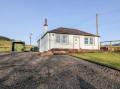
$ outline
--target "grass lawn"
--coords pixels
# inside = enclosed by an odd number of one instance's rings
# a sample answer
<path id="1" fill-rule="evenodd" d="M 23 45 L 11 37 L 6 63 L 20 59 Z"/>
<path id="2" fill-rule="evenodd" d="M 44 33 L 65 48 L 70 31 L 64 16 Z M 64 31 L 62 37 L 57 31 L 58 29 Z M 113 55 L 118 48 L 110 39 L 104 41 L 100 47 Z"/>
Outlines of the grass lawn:
<path id="1" fill-rule="evenodd" d="M 98 53 L 100 52 L 96 53 L 83 53 L 73 54 L 73 56 L 84 59 L 85 60 L 91 61 L 101 64 L 114 68 L 118 69 L 119 71 L 120 69 L 120 52 L 104 52 Z"/>

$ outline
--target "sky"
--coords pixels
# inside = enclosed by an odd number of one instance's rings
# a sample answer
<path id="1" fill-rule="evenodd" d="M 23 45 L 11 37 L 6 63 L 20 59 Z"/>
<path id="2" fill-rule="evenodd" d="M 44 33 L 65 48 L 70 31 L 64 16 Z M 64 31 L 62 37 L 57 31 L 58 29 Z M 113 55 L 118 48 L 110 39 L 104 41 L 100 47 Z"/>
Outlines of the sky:
<path id="1" fill-rule="evenodd" d="M 96 34 L 96 13 L 98 13 L 99 19 L 99 34 L 101 37 L 101 41 L 118 40 L 120 40 L 120 0 L 0 0 L 0 35 L 8 37 L 12 39 L 21 40 L 26 42 L 26 44 L 29 44 L 29 36 L 31 32 L 32 34 L 32 43 L 33 45 L 37 45 L 37 41 L 40 37 L 41 35 L 44 31 L 43 25 L 44 23 L 44 19 L 47 18 L 48 20 L 48 29 L 51 30 L 55 28 L 62 27 L 75 28 L 79 29 L 83 31 L 89 32 L 95 34 Z"/>

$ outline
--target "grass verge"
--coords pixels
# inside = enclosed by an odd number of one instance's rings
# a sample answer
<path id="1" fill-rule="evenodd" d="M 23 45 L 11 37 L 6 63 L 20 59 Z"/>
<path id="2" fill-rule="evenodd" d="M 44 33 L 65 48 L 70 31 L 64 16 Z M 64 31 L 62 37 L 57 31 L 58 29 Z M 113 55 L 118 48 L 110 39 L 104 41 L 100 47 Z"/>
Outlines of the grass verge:
<path id="1" fill-rule="evenodd" d="M 120 52 L 97 52 L 95 53 L 80 53 L 72 54 L 72 56 L 83 59 L 89 61 L 99 64 L 104 65 L 109 67 L 114 68 L 118 70 L 120 70 Z"/>

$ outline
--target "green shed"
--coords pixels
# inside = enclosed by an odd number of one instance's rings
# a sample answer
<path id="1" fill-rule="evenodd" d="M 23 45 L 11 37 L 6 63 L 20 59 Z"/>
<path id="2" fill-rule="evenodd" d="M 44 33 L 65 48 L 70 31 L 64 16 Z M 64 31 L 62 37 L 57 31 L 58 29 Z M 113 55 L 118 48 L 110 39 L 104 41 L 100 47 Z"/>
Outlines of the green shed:
<path id="1" fill-rule="evenodd" d="M 21 41 L 13 41 L 12 44 L 12 51 L 19 52 L 23 52 L 25 49 L 25 42 Z"/>

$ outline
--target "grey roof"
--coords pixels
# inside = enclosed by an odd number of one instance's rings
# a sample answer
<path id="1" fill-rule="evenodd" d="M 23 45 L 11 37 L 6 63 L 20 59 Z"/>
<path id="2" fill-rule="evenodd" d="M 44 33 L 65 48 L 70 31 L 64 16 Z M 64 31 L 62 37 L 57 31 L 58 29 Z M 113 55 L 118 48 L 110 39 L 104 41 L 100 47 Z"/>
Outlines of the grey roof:
<path id="1" fill-rule="evenodd" d="M 100 36 L 86 32 L 82 31 L 78 29 L 68 28 L 60 27 L 55 29 L 54 29 L 46 32 L 41 38 L 42 38 L 48 33 L 52 33 L 61 34 L 65 34 L 76 35 L 80 35 L 89 36 L 93 36 L 100 37 Z"/>
<path id="2" fill-rule="evenodd" d="M 86 32 L 76 29 L 70 28 L 59 27 L 61 28 L 57 28 L 47 32 L 50 33 L 54 33 L 61 34 L 65 34 L 78 35 L 91 36 L 97 36 L 97 35 Z"/>

